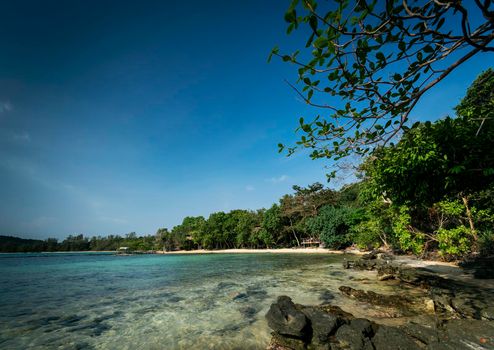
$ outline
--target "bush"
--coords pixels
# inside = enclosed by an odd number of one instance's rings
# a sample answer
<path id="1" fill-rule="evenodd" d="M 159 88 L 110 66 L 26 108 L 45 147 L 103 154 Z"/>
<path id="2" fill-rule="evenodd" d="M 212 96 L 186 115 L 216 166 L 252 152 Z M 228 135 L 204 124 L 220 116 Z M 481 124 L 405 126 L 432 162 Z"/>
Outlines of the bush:
<path id="1" fill-rule="evenodd" d="M 364 221 L 356 225 L 351 228 L 353 239 L 359 248 L 364 249 L 368 249 L 377 248 L 383 243 L 381 239 L 381 233 L 382 229 L 380 223 L 374 219 Z"/>
<path id="2" fill-rule="evenodd" d="M 494 255 L 494 232 L 492 231 L 488 231 L 490 232 L 485 232 L 480 235 L 479 240 L 479 253 L 483 256 L 485 256 Z"/>
<path id="3" fill-rule="evenodd" d="M 425 235 L 418 231 L 414 230 L 411 224 L 411 217 L 409 213 L 409 208 L 403 205 L 399 209 L 398 213 L 394 221 L 393 226 L 393 230 L 396 237 L 399 243 L 400 247 L 403 251 L 411 251 L 417 255 L 422 253 L 424 249 L 425 243 Z"/>
<path id="4" fill-rule="evenodd" d="M 309 219 L 306 222 L 306 226 L 307 232 L 313 236 L 319 236 L 321 240 L 327 248 L 340 249 L 348 246 L 351 242 L 349 235 L 349 229 L 359 218 L 360 211 L 347 207 L 339 208 L 328 205 L 322 208 L 317 216 Z"/>
<path id="5" fill-rule="evenodd" d="M 471 251 L 472 234 L 471 230 L 465 226 L 462 225 L 452 229 L 446 229 L 442 228 L 438 230 L 436 235 L 439 245 L 439 251 L 442 256 L 448 256 L 456 258 L 460 257 L 466 254 Z"/>

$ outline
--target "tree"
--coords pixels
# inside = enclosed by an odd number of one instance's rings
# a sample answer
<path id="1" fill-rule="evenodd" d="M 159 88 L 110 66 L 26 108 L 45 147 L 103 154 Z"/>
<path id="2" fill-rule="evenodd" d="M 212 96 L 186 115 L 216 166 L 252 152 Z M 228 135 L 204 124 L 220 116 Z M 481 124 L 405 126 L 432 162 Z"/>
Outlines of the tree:
<path id="1" fill-rule="evenodd" d="M 389 203 L 397 214 L 392 226 L 395 236 L 404 250 L 425 251 L 429 242 L 435 242 L 442 254 L 450 256 L 460 256 L 477 247 L 479 227 L 484 235 L 491 231 L 494 215 L 492 211 L 492 190 L 494 186 L 494 124 L 492 107 L 494 103 L 494 71 L 489 69 L 476 79 L 456 109 L 458 115 L 455 119 L 449 117 L 435 122 L 416 123 L 412 128 L 407 130 L 399 142 L 377 150 L 363 165 L 366 180 L 364 184 L 363 193 L 369 198 L 384 200 Z"/>
<path id="2" fill-rule="evenodd" d="M 429 207 L 446 197 L 453 198 L 461 197 L 468 211 L 468 200 L 471 195 L 488 187 L 494 182 L 494 126 L 493 111 L 486 108 L 494 105 L 494 71 L 489 69 L 478 77 L 456 109 L 459 115 L 455 118 L 448 117 L 433 123 L 418 123 L 404 134 L 401 140 L 395 145 L 380 149 L 369 161 L 366 173 L 372 184 L 376 195 L 384 194 L 397 204 L 423 205 Z M 480 128 L 479 119 L 486 120 Z"/>
<path id="3" fill-rule="evenodd" d="M 334 191 L 324 187 L 321 183 L 314 183 L 305 188 L 300 186 L 294 185 L 292 189 L 296 192 L 292 195 L 286 195 L 280 200 L 281 214 L 288 220 L 290 232 L 293 234 L 298 246 L 300 246 L 300 242 L 296 232 L 303 230 L 305 226 L 304 225 L 307 218 L 316 216 L 319 210 L 323 205 L 335 203 L 337 195 Z"/>
<path id="4" fill-rule="evenodd" d="M 379 1 L 375 0 L 341 0 L 318 3 L 314 0 L 293 0 L 285 15 L 289 33 L 302 27 L 309 36 L 303 52 L 296 51 L 291 54 L 284 54 L 275 46 L 269 59 L 274 55 L 298 66 L 298 81 L 294 84 L 289 83 L 308 104 L 319 108 L 328 115 L 318 115 L 311 123 L 300 118 L 298 130 L 302 132 L 302 136 L 295 146 L 287 147 L 280 144 L 280 151 L 286 150 L 289 156 L 298 149 L 310 148 L 312 158 L 328 158 L 336 160 L 351 154 L 366 155 L 378 145 L 383 145 L 392 140 L 406 125 L 410 113 L 423 95 L 477 53 L 494 53 L 494 4 L 492 0 L 465 2 L 460 1 L 398 0 Z M 472 20 L 472 13 L 483 20 L 478 23 Z"/>
<path id="5" fill-rule="evenodd" d="M 323 207 L 318 215 L 307 220 L 306 226 L 308 231 L 312 233 L 315 236 L 319 236 L 321 240 L 325 245 L 327 247 L 337 249 L 344 248 L 350 241 L 348 234 L 350 228 L 353 224 L 353 219 L 356 213 L 356 210 L 351 208 L 339 208 L 329 205 Z"/>
<path id="6" fill-rule="evenodd" d="M 280 208 L 277 204 L 273 204 L 272 207 L 264 212 L 263 219 L 261 224 L 261 228 L 258 234 L 260 241 L 268 248 L 279 241 L 280 236 L 283 231 L 283 224 L 281 218 L 281 213 Z"/>

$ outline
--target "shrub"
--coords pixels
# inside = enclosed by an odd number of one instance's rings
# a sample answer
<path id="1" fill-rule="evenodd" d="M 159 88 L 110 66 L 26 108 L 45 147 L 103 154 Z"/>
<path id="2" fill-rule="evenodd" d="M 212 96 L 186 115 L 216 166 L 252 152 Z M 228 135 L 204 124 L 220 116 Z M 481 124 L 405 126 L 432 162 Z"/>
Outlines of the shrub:
<path id="1" fill-rule="evenodd" d="M 401 249 L 405 251 L 411 251 L 415 254 L 420 254 L 423 252 L 425 244 L 425 235 L 418 231 L 414 230 L 411 224 L 411 217 L 409 213 L 409 207 L 402 205 L 404 206 L 400 206 L 399 210 L 393 223 L 393 230 L 396 237 L 399 243 Z"/>
<path id="2" fill-rule="evenodd" d="M 358 247 L 362 249 L 368 249 L 377 248 L 383 243 L 381 239 L 382 228 L 378 220 L 371 219 L 362 222 L 356 225 L 351 228 L 351 232 L 354 240 Z"/>
<path id="3" fill-rule="evenodd" d="M 442 228 L 438 230 L 436 235 L 439 245 L 439 251 L 441 255 L 445 256 L 447 255 L 452 257 L 457 258 L 470 252 L 472 239 L 472 233 L 470 229 L 463 225 L 450 229 L 446 229 Z"/>
<path id="4" fill-rule="evenodd" d="M 485 256 L 494 255 L 494 232 L 492 231 L 487 231 L 489 232 L 484 232 L 480 235 L 479 240 L 479 253 L 483 256 Z"/>

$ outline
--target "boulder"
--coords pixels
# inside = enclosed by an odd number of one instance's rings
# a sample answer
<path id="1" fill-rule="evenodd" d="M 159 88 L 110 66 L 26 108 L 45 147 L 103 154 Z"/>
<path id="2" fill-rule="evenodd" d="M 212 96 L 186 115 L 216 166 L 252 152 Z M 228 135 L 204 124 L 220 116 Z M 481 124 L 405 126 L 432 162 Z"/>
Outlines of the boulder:
<path id="1" fill-rule="evenodd" d="M 266 317 L 269 327 L 279 334 L 302 339 L 308 335 L 308 320 L 304 313 L 299 310 L 288 296 L 279 296 L 277 302 L 272 304 L 266 315 Z"/>
<path id="2" fill-rule="evenodd" d="M 283 336 L 273 331 L 270 345 L 267 349 L 286 350 L 306 350 L 306 345 L 304 341 L 300 339 L 296 338 L 288 337 Z"/>
<path id="3" fill-rule="evenodd" d="M 418 344 L 413 340 L 403 331 L 397 328 L 381 325 L 380 325 L 375 335 L 372 339 L 372 343 L 373 343 L 376 350 L 419 350 L 420 348 Z"/>
<path id="4" fill-rule="evenodd" d="M 325 312 L 320 309 L 313 307 L 306 307 L 302 309 L 302 311 L 310 321 L 310 325 L 312 329 L 312 343 L 316 344 L 320 344 L 327 343 L 329 339 L 329 336 L 333 334 L 340 325 L 344 322 L 343 319 L 334 314 Z"/>
<path id="5" fill-rule="evenodd" d="M 343 294 L 349 297 L 354 298 L 358 301 L 368 303 L 373 305 L 391 307 L 400 307 L 411 304 L 409 298 L 403 295 L 385 295 L 376 293 L 372 291 L 367 291 L 355 289 L 347 286 L 340 286 L 339 289 Z"/>
<path id="6" fill-rule="evenodd" d="M 359 330 L 354 328 L 350 325 L 345 324 L 340 327 L 337 331 L 335 337 L 338 342 L 340 347 L 353 350 L 359 350 L 363 349 L 366 338 Z"/>

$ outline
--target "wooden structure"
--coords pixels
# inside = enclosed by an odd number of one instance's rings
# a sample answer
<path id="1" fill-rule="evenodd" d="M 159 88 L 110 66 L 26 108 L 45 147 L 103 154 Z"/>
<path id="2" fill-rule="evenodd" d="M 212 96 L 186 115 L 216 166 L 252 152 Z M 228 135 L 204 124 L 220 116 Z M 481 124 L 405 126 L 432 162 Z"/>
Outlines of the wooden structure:
<path id="1" fill-rule="evenodd" d="M 317 247 L 321 246 L 321 242 L 319 239 L 311 238 L 305 238 L 307 239 L 303 239 L 301 243 L 304 248 L 309 247 Z"/>
<path id="2" fill-rule="evenodd" d="M 130 255 L 134 252 L 128 247 L 120 247 L 116 250 L 116 254 L 121 255 Z"/>

